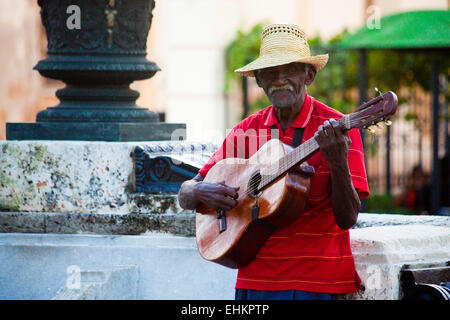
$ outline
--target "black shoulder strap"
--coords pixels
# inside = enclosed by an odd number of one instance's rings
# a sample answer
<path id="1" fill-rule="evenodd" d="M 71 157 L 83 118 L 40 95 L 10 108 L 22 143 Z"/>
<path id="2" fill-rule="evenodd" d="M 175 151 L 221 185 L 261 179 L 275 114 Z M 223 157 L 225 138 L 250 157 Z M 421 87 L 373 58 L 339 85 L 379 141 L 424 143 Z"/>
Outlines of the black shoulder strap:
<path id="1" fill-rule="evenodd" d="M 295 132 L 294 133 L 292 145 L 294 148 L 298 146 L 302 143 L 303 134 L 304 132 L 304 128 L 300 128 L 295 128 Z M 275 124 L 270 128 L 275 129 L 277 129 L 277 125 Z"/>
<path id="2" fill-rule="evenodd" d="M 292 146 L 295 147 L 299 146 L 302 142 L 303 135 L 304 131 L 304 128 L 295 128 L 294 136 L 293 139 Z"/>

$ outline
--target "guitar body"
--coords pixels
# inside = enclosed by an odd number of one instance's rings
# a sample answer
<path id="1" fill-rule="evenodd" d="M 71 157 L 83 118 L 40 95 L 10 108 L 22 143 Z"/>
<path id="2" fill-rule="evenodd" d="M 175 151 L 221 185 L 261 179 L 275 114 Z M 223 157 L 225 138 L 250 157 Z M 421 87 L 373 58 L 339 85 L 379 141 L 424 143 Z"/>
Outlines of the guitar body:
<path id="1" fill-rule="evenodd" d="M 276 161 L 288 152 L 290 147 L 278 140 L 273 139 L 264 144 L 250 159 L 228 158 L 220 161 L 211 168 L 203 181 L 208 182 L 219 182 L 224 181 L 228 185 L 234 187 L 240 186 L 237 206 L 226 212 L 226 229 L 221 232 L 219 228 L 219 221 L 216 211 L 204 206 L 198 207 L 196 215 L 196 232 L 197 246 L 201 256 L 207 260 L 232 268 L 239 268 L 248 264 L 256 255 L 265 242 L 276 228 L 287 226 L 298 218 L 304 209 L 309 195 L 310 177 L 314 172 L 301 170 L 298 165 L 273 182 L 255 197 L 251 196 L 247 191 L 250 178 L 258 170 Z M 259 208 L 257 220 L 252 218 L 252 209 L 255 204 L 255 199 Z"/>
<path id="2" fill-rule="evenodd" d="M 306 159 L 319 150 L 319 146 L 313 136 L 294 149 L 275 139 L 270 140 L 265 144 L 249 159 L 227 158 L 215 164 L 209 171 L 203 181 L 220 183 L 225 180 L 225 184 L 234 187 L 239 186 L 237 205 L 231 210 L 227 212 L 213 210 L 204 206 L 197 207 L 196 220 L 196 236 L 198 250 L 203 258 L 231 268 L 238 268 L 247 265 L 255 256 L 276 228 L 287 226 L 298 218 L 302 213 L 306 205 L 309 193 L 310 183 L 310 178 L 314 171 L 311 166 L 299 167 Z M 389 91 L 374 98 L 357 108 L 353 113 L 344 116 L 336 122 L 340 130 L 346 131 L 356 128 L 370 129 L 379 122 L 385 122 L 388 126 L 392 123 L 389 119 L 396 111 L 398 103 L 397 97 L 394 92 Z"/>

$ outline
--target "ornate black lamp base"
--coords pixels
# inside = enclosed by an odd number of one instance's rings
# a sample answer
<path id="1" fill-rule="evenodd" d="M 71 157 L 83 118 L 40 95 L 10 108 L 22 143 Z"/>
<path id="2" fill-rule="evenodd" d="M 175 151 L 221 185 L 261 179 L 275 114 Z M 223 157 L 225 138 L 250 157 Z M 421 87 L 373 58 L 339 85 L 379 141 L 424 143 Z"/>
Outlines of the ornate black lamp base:
<path id="1" fill-rule="evenodd" d="M 113 123 L 103 122 L 74 122 L 70 123 L 64 122 L 38 122 L 34 123 L 6 123 L 7 140 L 69 140 L 122 142 L 131 141 L 155 141 L 170 140 L 174 139 L 181 140 L 186 138 L 184 134 L 186 126 L 185 124 L 154 122 L 145 122 L 137 123 L 117 122 Z"/>
<path id="2" fill-rule="evenodd" d="M 61 80 L 66 83 L 66 87 L 55 92 L 60 104 L 41 111 L 36 115 L 36 123 L 7 123 L 6 134 L 8 140 L 73 140 L 96 141 L 134 141 L 171 140 L 175 129 L 185 129 L 185 124 L 171 124 L 159 122 L 158 115 L 148 109 L 139 107 L 135 103 L 140 94 L 129 87 L 132 82 L 150 78 L 161 69 L 154 63 L 146 59 L 146 47 L 148 34 L 153 16 L 154 0 L 38 0 L 41 10 L 41 18 L 46 31 L 48 43 L 48 56 L 43 60 L 39 61 L 35 68 L 44 77 Z M 68 23 L 70 17 L 79 19 L 79 27 L 73 27 Z M 175 139 L 179 140 L 180 133 L 176 133 Z"/>

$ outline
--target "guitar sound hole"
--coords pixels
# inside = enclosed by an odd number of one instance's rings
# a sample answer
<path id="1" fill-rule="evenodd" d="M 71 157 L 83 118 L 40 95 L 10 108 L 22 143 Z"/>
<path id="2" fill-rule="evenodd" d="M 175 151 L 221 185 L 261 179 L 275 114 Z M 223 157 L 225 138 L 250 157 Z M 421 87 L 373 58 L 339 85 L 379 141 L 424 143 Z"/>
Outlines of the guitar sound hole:
<path id="1" fill-rule="evenodd" d="M 259 171 L 259 170 L 252 174 L 250 178 L 247 186 L 247 190 L 248 196 L 252 198 L 256 198 L 260 196 L 262 193 L 261 189 L 260 191 L 259 189 L 259 185 L 261 181 L 261 175 Z"/>

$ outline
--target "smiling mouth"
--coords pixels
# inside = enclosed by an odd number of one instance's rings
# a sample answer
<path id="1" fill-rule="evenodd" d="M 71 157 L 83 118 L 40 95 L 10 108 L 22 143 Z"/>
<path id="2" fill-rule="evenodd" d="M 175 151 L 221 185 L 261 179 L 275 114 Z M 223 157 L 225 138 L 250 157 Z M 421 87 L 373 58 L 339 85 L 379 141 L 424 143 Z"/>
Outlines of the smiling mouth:
<path id="1" fill-rule="evenodd" d="M 273 86 L 269 88 L 268 93 L 270 95 L 277 91 L 280 91 L 287 90 L 293 93 L 294 89 L 291 85 L 287 84 L 286 85 L 280 86 Z"/>

